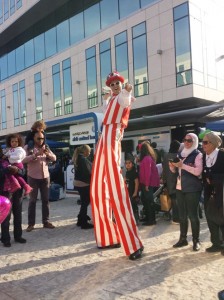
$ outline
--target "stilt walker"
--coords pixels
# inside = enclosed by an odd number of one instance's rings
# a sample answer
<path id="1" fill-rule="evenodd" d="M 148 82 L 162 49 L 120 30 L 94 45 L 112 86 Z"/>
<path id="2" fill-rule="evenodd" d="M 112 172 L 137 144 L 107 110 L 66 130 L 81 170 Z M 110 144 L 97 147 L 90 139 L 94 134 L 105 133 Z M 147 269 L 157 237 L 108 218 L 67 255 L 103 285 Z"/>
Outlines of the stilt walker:
<path id="1" fill-rule="evenodd" d="M 122 175 L 120 166 L 121 154 L 121 142 L 124 130 L 127 126 L 130 112 L 132 97 L 131 98 L 132 87 L 128 82 L 122 90 L 122 86 L 124 79 L 117 71 L 109 74 L 106 81 L 106 85 L 112 89 L 104 97 L 106 109 L 103 121 L 103 125 L 102 134 L 98 143 L 94 159 L 90 191 L 92 211 L 93 216 L 96 241 L 98 248 L 117 248 L 122 245 L 125 254 L 132 260 L 138 259 L 142 256 L 143 246 L 141 242 L 133 213 L 131 204 L 127 189 Z"/>

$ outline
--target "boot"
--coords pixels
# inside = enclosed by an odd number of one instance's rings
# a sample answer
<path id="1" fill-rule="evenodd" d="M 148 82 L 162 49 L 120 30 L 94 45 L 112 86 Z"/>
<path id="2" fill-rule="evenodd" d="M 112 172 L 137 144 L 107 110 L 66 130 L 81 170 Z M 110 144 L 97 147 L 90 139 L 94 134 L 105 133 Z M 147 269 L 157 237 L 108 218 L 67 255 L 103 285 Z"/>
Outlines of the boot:
<path id="1" fill-rule="evenodd" d="M 199 251 L 200 249 L 200 243 L 199 239 L 194 239 L 193 242 L 193 251 Z"/>
<path id="2" fill-rule="evenodd" d="M 178 248 L 183 247 L 188 245 L 188 241 L 187 241 L 186 237 L 180 237 L 179 241 L 175 244 L 173 246 L 174 248 Z"/>

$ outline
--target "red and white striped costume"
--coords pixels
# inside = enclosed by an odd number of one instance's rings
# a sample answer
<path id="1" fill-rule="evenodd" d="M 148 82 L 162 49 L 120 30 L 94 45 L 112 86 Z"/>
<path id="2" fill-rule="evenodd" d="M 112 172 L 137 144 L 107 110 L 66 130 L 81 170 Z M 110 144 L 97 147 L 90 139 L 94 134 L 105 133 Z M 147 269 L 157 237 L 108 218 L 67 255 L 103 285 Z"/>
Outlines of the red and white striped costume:
<path id="1" fill-rule="evenodd" d="M 121 142 L 124 130 L 127 126 L 130 112 L 131 98 L 131 94 L 124 89 L 117 95 L 113 95 L 108 103 L 103 121 L 103 128 L 101 137 L 98 143 L 93 164 L 91 185 L 90 189 L 92 210 L 97 247 L 103 247 L 120 243 L 122 244 L 125 254 L 130 255 L 142 247 L 142 243 L 140 239 L 132 209 L 127 189 L 122 176 L 120 167 L 121 151 Z M 115 222 L 113 220 L 114 216 Z"/>

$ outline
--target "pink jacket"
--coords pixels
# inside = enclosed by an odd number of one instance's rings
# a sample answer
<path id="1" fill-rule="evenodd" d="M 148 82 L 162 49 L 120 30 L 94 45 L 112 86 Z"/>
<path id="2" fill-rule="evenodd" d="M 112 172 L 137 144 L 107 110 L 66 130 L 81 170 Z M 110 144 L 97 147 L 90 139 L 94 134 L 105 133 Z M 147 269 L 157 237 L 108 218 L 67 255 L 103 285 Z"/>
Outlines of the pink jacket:
<path id="1" fill-rule="evenodd" d="M 160 180 L 158 172 L 155 161 L 153 160 L 151 156 L 147 155 L 149 156 L 145 156 L 142 161 L 140 161 L 139 169 L 140 167 L 139 176 L 140 184 L 142 184 L 146 186 L 154 187 L 158 187 L 160 184 Z"/>

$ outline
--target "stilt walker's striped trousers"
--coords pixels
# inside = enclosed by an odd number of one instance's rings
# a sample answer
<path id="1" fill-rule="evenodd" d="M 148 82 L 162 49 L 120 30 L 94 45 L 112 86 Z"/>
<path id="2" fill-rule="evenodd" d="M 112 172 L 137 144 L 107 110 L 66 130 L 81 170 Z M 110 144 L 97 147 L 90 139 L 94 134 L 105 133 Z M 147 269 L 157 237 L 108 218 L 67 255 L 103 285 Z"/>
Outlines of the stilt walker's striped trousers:
<path id="1" fill-rule="evenodd" d="M 133 253 L 142 247 L 142 242 L 141 242 L 132 209 L 128 191 L 124 182 L 120 167 L 121 151 L 121 142 L 125 125 L 119 123 L 115 123 L 113 124 L 104 124 L 103 128 L 102 135 L 97 146 L 93 165 L 91 185 L 90 189 L 92 212 L 94 224 L 95 235 L 97 246 L 102 247 L 121 243 L 124 251 L 127 256 Z M 128 110 L 120 106 L 117 101 L 117 97 L 114 97 L 110 102 L 107 109 L 104 120 L 104 123 L 110 122 L 108 117 L 111 112 L 112 117 L 114 112 L 119 116 L 119 111 L 121 120 L 127 113 L 127 121 L 129 115 L 130 109 Z"/>

